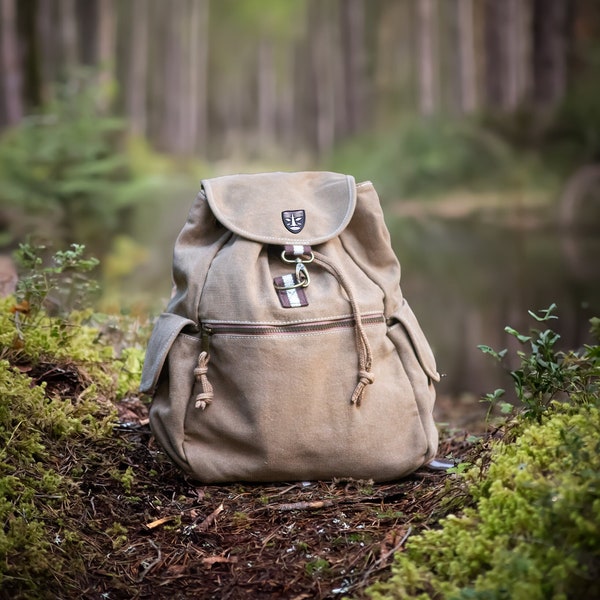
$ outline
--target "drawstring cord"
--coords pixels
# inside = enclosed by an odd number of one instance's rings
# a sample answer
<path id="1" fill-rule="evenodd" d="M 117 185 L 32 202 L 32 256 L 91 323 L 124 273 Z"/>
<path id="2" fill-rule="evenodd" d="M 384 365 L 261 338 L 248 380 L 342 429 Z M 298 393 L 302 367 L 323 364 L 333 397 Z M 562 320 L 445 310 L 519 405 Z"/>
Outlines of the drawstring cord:
<path id="1" fill-rule="evenodd" d="M 366 386 L 372 384 L 375 378 L 371 371 L 372 365 L 372 351 L 363 324 L 359 308 L 350 285 L 343 274 L 337 269 L 338 268 L 323 255 L 313 251 L 316 263 L 333 275 L 344 290 L 350 303 L 355 324 L 355 332 L 359 361 L 358 382 L 351 397 L 351 402 L 353 405 L 360 406 L 365 390 Z"/>
<path id="2" fill-rule="evenodd" d="M 202 351 L 199 356 L 197 366 L 194 370 L 194 376 L 200 385 L 201 391 L 196 397 L 195 407 L 203 410 L 212 402 L 213 396 L 213 389 L 208 379 L 207 374 L 209 358 L 210 358 L 206 351 Z"/>
<path id="3" fill-rule="evenodd" d="M 375 378 L 371 371 L 372 365 L 372 351 L 362 321 L 360 311 L 351 287 L 343 274 L 324 255 L 314 252 L 314 261 L 327 271 L 334 276 L 346 294 L 350 303 L 355 326 L 355 336 L 358 353 L 358 381 L 351 397 L 351 403 L 356 406 L 360 406 L 367 386 L 373 383 Z M 196 395 L 195 407 L 204 410 L 213 400 L 213 388 L 208 379 L 207 374 L 209 358 L 208 352 L 202 351 L 199 356 L 197 366 L 194 370 L 194 375 L 200 386 L 201 392 Z"/>

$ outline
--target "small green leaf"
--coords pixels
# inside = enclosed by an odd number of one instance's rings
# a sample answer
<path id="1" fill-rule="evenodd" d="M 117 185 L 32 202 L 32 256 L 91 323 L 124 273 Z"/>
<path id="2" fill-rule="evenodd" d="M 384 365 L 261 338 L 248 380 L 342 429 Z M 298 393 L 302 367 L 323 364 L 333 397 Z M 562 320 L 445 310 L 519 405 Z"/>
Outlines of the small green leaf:
<path id="1" fill-rule="evenodd" d="M 522 343 L 524 343 L 528 342 L 532 339 L 531 336 L 526 336 L 521 334 L 516 330 L 510 326 L 506 326 L 504 331 L 515 337 Z"/>

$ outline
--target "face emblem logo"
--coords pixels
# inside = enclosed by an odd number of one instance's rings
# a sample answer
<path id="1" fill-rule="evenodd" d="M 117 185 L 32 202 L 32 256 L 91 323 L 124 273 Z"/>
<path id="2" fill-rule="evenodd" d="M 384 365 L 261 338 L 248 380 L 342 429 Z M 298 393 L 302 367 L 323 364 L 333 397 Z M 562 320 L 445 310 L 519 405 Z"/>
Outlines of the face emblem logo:
<path id="1" fill-rule="evenodd" d="M 294 234 L 298 234 L 303 228 L 305 224 L 305 210 L 288 210 L 282 212 L 282 217 L 283 223 L 287 230 Z"/>

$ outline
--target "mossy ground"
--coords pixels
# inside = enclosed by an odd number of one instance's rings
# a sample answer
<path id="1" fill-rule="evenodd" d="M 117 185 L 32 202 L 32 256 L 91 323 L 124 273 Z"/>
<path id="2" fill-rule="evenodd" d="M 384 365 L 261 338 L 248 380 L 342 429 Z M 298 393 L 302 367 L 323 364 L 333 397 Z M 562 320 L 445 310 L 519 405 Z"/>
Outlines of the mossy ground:
<path id="1" fill-rule="evenodd" d="M 38 314 L 33 328 L 25 315 L 15 315 L 15 300 L 0 301 L 0 577 L 0 598 L 46 599 L 205 598 L 469 598 L 486 599 L 585 598 L 598 591 L 600 500 L 600 423 L 597 393 L 582 397 L 574 404 L 552 404 L 540 420 L 505 427 L 477 443 L 465 432 L 443 436 L 439 454 L 465 458 L 474 468 L 449 474 L 423 470 L 399 482 L 337 481 L 306 484 L 201 486 L 181 475 L 154 443 L 147 424 L 147 402 L 136 395 L 145 331 L 137 322 L 102 319 L 90 313 L 75 313 L 67 319 Z"/>
<path id="2" fill-rule="evenodd" d="M 438 598 L 496 600 L 532 600 L 600 597 L 600 412 L 596 398 L 575 407 L 565 404 L 555 405 L 542 424 L 531 423 L 521 429 L 517 438 L 510 443 L 498 443 L 493 446 L 484 466 L 479 464 L 466 474 L 472 506 L 442 519 L 438 528 L 424 532 L 408 541 L 404 552 L 397 555 L 390 578 L 371 587 L 368 595 L 373 599 Z"/>

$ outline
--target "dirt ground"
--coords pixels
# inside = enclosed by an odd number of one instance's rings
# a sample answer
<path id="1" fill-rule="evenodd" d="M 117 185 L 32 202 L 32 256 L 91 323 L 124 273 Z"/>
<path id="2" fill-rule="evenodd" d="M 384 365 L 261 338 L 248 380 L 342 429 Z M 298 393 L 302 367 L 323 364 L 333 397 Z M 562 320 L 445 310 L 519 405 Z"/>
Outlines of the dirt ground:
<path id="1" fill-rule="evenodd" d="M 365 598 L 364 591 L 369 584 L 387 576 L 395 552 L 401 551 L 409 538 L 424 528 L 434 526 L 439 518 L 463 502 L 450 474 L 424 469 L 400 481 L 382 484 L 351 480 L 270 484 L 199 485 L 183 476 L 168 460 L 150 435 L 144 405 L 135 399 L 122 404 L 116 435 L 127 444 L 117 457 L 109 447 L 84 474 L 82 488 L 86 508 L 80 518 L 86 574 L 77 593 L 88 599 L 220 599 L 283 599 Z M 438 456 L 460 456 L 467 453 L 470 445 L 464 432 L 443 437 Z"/>

